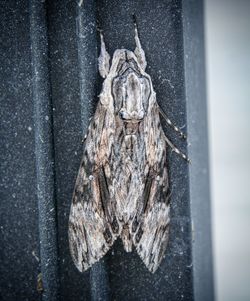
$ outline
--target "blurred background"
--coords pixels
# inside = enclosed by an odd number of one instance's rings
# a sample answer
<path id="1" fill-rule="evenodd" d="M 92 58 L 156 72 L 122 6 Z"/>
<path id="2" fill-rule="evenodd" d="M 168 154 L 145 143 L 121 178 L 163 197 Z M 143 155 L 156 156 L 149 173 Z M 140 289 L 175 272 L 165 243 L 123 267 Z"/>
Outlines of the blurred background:
<path id="1" fill-rule="evenodd" d="M 249 130 L 250 108 L 250 1 L 244 0 L 205 0 L 206 56 L 208 102 L 209 119 L 210 149 L 212 204 L 212 213 L 215 284 L 218 301 L 241 301 L 250 300 L 250 241 L 249 237 L 250 221 L 250 134 Z"/>

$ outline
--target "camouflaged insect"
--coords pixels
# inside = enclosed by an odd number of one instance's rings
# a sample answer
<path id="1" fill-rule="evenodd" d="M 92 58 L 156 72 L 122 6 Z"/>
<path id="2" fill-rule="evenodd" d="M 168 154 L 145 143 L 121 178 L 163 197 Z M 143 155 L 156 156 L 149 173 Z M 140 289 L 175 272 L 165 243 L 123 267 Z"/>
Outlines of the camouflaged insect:
<path id="1" fill-rule="evenodd" d="M 145 55 L 140 43 L 136 25 L 135 27 L 135 37 L 136 47 L 134 52 L 124 49 L 115 50 L 110 68 L 109 63 L 110 57 L 106 50 L 102 34 L 101 35 L 101 53 L 99 59 L 99 71 L 104 80 L 99 102 L 96 111 L 89 127 L 84 146 L 84 151 L 74 191 L 69 220 L 69 242 L 71 254 L 74 262 L 79 271 L 84 271 L 104 256 L 111 247 L 116 239 L 120 237 L 127 252 L 132 251 L 133 245 L 149 271 L 155 272 L 163 257 L 168 242 L 170 221 L 169 214 L 169 185 L 166 159 L 168 146 L 187 161 L 187 157 L 174 146 L 165 135 L 160 122 L 159 113 L 163 114 L 168 124 L 185 139 L 185 136 L 162 112 L 157 103 L 150 76 L 145 72 L 146 64 Z"/>

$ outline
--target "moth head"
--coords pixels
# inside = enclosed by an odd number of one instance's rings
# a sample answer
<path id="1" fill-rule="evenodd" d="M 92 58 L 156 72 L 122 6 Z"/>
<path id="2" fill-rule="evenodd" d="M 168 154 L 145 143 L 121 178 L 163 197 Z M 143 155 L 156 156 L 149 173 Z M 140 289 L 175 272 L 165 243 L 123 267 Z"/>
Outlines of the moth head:
<path id="1" fill-rule="evenodd" d="M 110 56 L 106 49 L 106 45 L 105 44 L 103 35 L 101 31 L 100 30 L 101 49 L 98 61 L 99 72 L 102 77 L 105 78 L 107 77 L 110 71 L 110 65 L 109 60 L 110 62 Z M 133 53 L 136 58 L 137 63 L 143 71 L 145 71 L 147 64 L 145 53 L 141 45 L 140 39 L 139 38 L 137 24 L 135 19 L 135 15 L 134 17 L 135 35 L 135 41 L 136 47 Z"/>

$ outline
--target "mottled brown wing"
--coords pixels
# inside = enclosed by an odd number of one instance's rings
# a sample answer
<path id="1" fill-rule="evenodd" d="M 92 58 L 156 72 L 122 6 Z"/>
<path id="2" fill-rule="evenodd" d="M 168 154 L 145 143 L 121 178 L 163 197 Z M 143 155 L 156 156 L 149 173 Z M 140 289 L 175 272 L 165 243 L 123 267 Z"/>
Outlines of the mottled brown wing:
<path id="1" fill-rule="evenodd" d="M 116 237 L 115 231 L 111 230 L 111 222 L 113 221 L 112 214 L 109 210 L 109 194 L 111 182 L 111 175 L 109 161 L 111 154 L 113 142 L 114 126 L 114 120 L 112 108 L 104 106 L 100 101 L 88 131 L 87 137 L 85 141 L 84 152 L 77 178 L 72 201 L 69 220 L 69 241 L 70 251 L 74 262 L 79 271 L 83 271 L 87 269 L 94 263 L 100 259 L 109 249 L 112 245 Z"/>
<path id="2" fill-rule="evenodd" d="M 133 242 L 139 255 L 149 270 L 154 273 L 158 267 L 163 257 L 167 245 L 169 234 L 169 224 L 170 220 L 169 215 L 170 208 L 169 203 L 169 189 L 167 168 L 166 155 L 166 146 L 165 137 L 160 123 L 157 105 L 155 104 L 152 109 L 145 124 L 148 134 L 146 139 L 147 151 L 148 173 L 145 184 L 143 198 L 144 207 L 139 224 L 138 224 L 136 233 L 133 237 Z"/>

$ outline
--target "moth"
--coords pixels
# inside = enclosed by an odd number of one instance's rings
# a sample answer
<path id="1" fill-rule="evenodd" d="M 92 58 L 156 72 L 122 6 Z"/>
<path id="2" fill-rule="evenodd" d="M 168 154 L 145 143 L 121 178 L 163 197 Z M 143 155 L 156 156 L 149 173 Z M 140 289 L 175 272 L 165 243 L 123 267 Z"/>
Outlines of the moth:
<path id="1" fill-rule="evenodd" d="M 187 137 L 167 118 L 158 105 L 150 76 L 145 71 L 147 63 L 139 38 L 137 27 L 135 22 L 135 50 L 119 49 L 114 52 L 111 65 L 109 64 L 110 58 L 105 45 L 102 33 L 100 33 L 101 43 L 101 49 L 98 61 L 100 74 L 104 79 L 96 111 L 91 121 L 84 143 L 84 150 L 74 190 L 69 219 L 69 241 L 70 251 L 74 262 L 79 271 L 85 271 L 106 254 L 118 237 L 122 240 L 124 248 L 127 252 L 132 251 L 133 246 L 150 272 L 154 273 L 162 260 L 168 242 L 170 218 L 169 191 L 169 185 L 167 163 L 167 148 L 169 147 L 187 161 L 188 157 L 178 150 L 164 134 L 160 120 L 161 113 L 168 124 L 183 138 Z"/>

